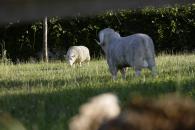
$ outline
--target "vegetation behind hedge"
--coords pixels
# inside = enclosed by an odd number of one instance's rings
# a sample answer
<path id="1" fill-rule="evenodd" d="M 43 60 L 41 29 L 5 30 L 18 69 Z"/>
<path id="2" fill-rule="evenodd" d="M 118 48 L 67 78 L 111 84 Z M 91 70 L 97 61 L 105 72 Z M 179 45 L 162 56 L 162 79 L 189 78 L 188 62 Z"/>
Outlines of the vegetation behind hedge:
<path id="1" fill-rule="evenodd" d="M 174 52 L 193 51 L 195 48 L 195 20 L 194 22 L 195 14 L 195 4 L 190 5 L 161 8 L 153 8 L 153 7 L 141 9 L 131 10 L 107 11 L 106 13 L 97 15 L 84 17 L 80 16 L 61 18 L 57 17 L 49 18 L 48 29 L 48 44 L 49 48 L 57 48 L 66 52 L 69 47 L 73 45 L 83 45 L 87 46 L 90 50 L 91 55 L 95 57 L 99 56 L 102 52 L 100 47 L 95 43 L 94 39 L 98 39 L 98 33 L 101 29 L 109 27 L 114 29 L 119 32 L 122 36 L 126 36 L 135 33 L 145 33 L 151 36 L 154 41 L 157 54 L 158 53 L 163 51 L 170 52 Z M 43 39 L 43 32 L 42 21 L 36 21 L 31 23 L 23 23 L 19 22 L 0 26 L 0 39 L 1 47 L 6 49 L 8 56 L 14 60 L 18 59 L 27 59 L 42 49 Z"/>

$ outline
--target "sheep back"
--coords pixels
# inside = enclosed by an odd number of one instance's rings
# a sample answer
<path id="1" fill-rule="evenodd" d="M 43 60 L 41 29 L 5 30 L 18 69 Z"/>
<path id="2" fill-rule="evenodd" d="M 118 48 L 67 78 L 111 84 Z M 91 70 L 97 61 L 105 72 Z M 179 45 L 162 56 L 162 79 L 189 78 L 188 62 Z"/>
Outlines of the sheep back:
<path id="1" fill-rule="evenodd" d="M 76 64 L 78 62 L 90 61 L 90 56 L 89 49 L 87 47 L 83 46 L 72 46 L 68 49 L 67 54 L 68 57 L 69 55 L 74 54 L 76 57 L 76 62 L 75 60 Z"/>
<path id="2" fill-rule="evenodd" d="M 134 34 L 126 37 L 120 37 L 114 40 L 110 43 L 109 44 L 107 50 L 106 48 L 107 54 L 107 58 L 108 64 L 114 65 L 118 67 L 119 68 L 131 66 L 132 67 L 144 67 L 144 61 L 147 61 L 148 63 L 148 59 L 153 59 L 149 61 L 152 62 L 147 64 L 153 65 L 155 64 L 154 59 L 154 48 L 153 42 L 151 38 L 148 35 L 144 34 Z"/>

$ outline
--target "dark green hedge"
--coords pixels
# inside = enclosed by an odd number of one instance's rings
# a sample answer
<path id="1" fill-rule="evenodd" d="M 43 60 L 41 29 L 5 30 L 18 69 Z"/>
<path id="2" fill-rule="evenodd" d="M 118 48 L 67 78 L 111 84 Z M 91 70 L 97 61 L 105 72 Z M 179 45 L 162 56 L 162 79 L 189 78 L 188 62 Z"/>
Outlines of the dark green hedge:
<path id="1" fill-rule="evenodd" d="M 48 33 L 48 43 L 50 48 L 58 48 L 67 51 L 68 47 L 74 45 L 83 45 L 87 46 L 90 50 L 92 56 L 98 56 L 102 53 L 101 49 L 93 40 L 98 38 L 97 36 L 98 32 L 102 29 L 108 27 L 112 28 L 119 32 L 122 36 L 126 36 L 135 33 L 145 33 L 149 35 L 153 38 L 155 44 L 156 52 L 158 53 L 163 51 L 170 52 L 174 52 L 193 51 L 195 48 L 195 5 L 194 4 L 190 5 L 180 6 L 161 8 L 147 8 L 134 10 L 130 10 L 108 11 L 106 13 L 93 16 L 84 17 L 80 16 L 61 18 L 49 18 Z M 18 58 L 21 59 L 27 59 L 32 56 L 38 51 L 42 48 L 43 35 L 42 26 L 42 21 L 37 21 L 30 23 L 23 23 L 19 22 L 13 24 L 1 25 L 0 30 L 0 42 L 3 43 L 4 41 L 8 54 L 8 56 L 14 59 Z"/>

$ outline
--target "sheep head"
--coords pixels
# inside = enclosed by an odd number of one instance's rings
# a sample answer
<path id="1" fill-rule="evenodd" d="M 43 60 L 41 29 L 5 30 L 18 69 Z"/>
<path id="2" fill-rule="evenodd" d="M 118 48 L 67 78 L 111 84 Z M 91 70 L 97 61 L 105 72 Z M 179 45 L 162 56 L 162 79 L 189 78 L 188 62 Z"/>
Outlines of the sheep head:
<path id="1" fill-rule="evenodd" d="M 100 41 L 95 40 L 97 44 L 99 44 L 102 48 L 105 52 L 106 46 L 114 39 L 112 38 L 120 37 L 120 34 L 116 32 L 112 29 L 108 28 L 106 28 L 102 30 L 99 32 L 99 39 Z"/>
<path id="2" fill-rule="evenodd" d="M 66 57 L 66 59 L 69 65 L 72 66 L 77 59 L 78 57 L 78 55 L 76 51 L 72 49 L 71 49 L 67 52 Z"/>

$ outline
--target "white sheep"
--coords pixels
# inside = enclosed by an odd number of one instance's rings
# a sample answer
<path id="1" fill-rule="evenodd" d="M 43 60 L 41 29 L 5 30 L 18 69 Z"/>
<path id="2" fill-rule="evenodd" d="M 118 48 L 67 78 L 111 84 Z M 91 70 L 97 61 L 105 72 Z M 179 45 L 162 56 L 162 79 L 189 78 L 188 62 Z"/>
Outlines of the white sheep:
<path id="1" fill-rule="evenodd" d="M 118 99 L 115 94 L 109 93 L 105 93 L 92 98 L 90 101 L 82 105 L 79 110 L 79 114 L 73 117 L 70 122 L 69 126 L 69 130 L 97 130 L 102 123 L 108 120 L 112 119 L 116 117 L 120 114 L 120 108 Z"/>
<path id="2" fill-rule="evenodd" d="M 115 80 L 117 75 L 117 71 L 120 70 L 122 74 L 123 79 L 125 79 L 125 68 L 128 67 L 132 67 L 134 68 L 136 72 L 136 76 L 139 76 L 141 73 L 141 69 L 146 67 L 150 69 L 151 70 L 153 75 L 156 76 L 155 54 L 154 48 L 153 41 L 148 35 L 139 33 L 124 37 L 121 37 L 120 34 L 109 28 L 108 28 L 101 30 L 99 33 L 99 37 L 100 41 L 98 43 L 97 39 L 96 41 L 101 47 L 105 53 L 107 61 L 108 66 L 114 80 Z"/>
<path id="3" fill-rule="evenodd" d="M 66 59 L 69 65 L 71 66 L 75 63 L 78 63 L 81 67 L 81 63 L 84 62 L 88 62 L 88 64 L 90 60 L 90 56 L 89 49 L 87 47 L 83 46 L 71 46 L 68 50 L 66 55 Z"/>

